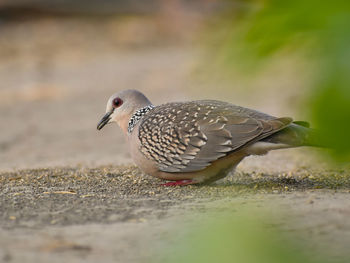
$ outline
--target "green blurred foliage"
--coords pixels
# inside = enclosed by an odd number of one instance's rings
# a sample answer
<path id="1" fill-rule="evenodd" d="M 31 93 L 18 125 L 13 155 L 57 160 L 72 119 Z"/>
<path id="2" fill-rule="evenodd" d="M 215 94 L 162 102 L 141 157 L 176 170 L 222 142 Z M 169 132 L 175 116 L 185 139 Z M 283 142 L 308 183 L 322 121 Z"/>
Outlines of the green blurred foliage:
<path id="1" fill-rule="evenodd" d="M 304 57 L 310 64 L 311 82 L 313 86 L 311 95 L 305 108 L 309 111 L 309 115 L 313 117 L 313 124 L 317 126 L 322 134 L 323 144 L 335 149 L 338 157 L 348 158 L 350 153 L 350 14 L 350 1 L 344 0 L 323 1 L 313 0 L 294 0 L 290 1 L 270 0 L 253 0 L 244 2 L 230 1 L 236 3 L 223 13 L 217 28 L 220 38 L 217 42 L 218 57 L 224 64 L 226 68 L 238 67 L 250 73 L 259 69 L 277 55 L 295 53 Z"/>
<path id="2" fill-rule="evenodd" d="M 242 263 L 294 263 L 301 262 L 305 263 L 316 262 L 323 263 L 327 260 L 321 260 L 325 256 L 320 254 L 317 260 L 312 253 L 306 253 L 306 249 L 296 240 L 286 236 L 284 232 L 278 229 L 273 223 L 273 221 L 266 218 L 262 219 L 261 214 L 256 215 L 254 210 L 249 213 L 229 214 L 218 216 L 214 219 L 212 218 L 201 223 L 189 231 L 182 244 L 176 244 L 167 259 L 161 262 L 203 263 L 210 263 L 214 262 L 227 263 L 237 262 Z"/>

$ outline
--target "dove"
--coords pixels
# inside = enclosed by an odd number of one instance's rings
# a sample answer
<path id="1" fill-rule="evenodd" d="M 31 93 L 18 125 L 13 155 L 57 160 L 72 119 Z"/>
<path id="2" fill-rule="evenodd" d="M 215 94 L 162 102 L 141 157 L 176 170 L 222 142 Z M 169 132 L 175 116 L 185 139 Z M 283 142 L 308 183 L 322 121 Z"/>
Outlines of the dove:
<path id="1" fill-rule="evenodd" d="M 147 97 L 139 91 L 130 89 L 121 91 L 111 96 L 107 103 L 105 114 L 96 126 L 99 131 L 108 123 L 117 123 L 124 134 L 132 157 L 136 165 L 146 174 L 169 181 L 163 185 L 170 186 L 197 184 L 207 184 L 223 178 L 234 171 L 238 164 L 246 157 L 252 155 L 263 155 L 273 150 L 303 146 L 317 146 L 314 137 L 315 131 L 309 127 L 308 122 L 294 121 L 289 117 L 276 117 L 254 110 L 229 103 L 215 100 L 202 100 L 183 102 L 170 102 L 157 106 L 153 105 Z"/>

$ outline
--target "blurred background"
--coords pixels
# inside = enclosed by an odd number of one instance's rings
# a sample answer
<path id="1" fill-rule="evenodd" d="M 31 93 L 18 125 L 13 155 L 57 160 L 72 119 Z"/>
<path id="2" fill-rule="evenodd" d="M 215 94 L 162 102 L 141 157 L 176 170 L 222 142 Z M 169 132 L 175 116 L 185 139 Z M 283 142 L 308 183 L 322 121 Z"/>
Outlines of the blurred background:
<path id="1" fill-rule="evenodd" d="M 0 169 L 25 168 L 59 165 L 77 165 L 119 164 L 131 161 L 121 133 L 113 124 L 97 133 L 96 124 L 105 111 L 105 105 L 110 95 L 120 90 L 131 88 L 144 92 L 155 105 L 170 101 L 202 99 L 207 98 L 223 100 L 260 110 L 276 116 L 291 116 L 298 120 L 307 120 L 323 131 L 324 142 L 335 147 L 342 160 L 347 156 L 350 148 L 349 132 L 350 118 L 349 64 L 350 58 L 349 5 L 347 1 L 336 0 L 329 4 L 316 1 L 279 1 L 167 0 L 133 1 L 111 0 L 0 0 L 0 7 L 0 161 Z"/>

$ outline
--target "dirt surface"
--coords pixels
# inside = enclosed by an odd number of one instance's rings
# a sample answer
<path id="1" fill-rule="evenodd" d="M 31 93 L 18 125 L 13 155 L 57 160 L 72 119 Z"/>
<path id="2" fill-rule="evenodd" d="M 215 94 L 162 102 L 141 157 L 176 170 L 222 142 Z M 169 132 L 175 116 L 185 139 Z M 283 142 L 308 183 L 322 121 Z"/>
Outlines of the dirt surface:
<path id="1" fill-rule="evenodd" d="M 65 225 L 95 223 L 106 223 L 139 220 L 145 217 L 163 218 L 171 208 L 187 203 L 192 203 L 196 200 L 217 199 L 228 197 L 234 198 L 243 194 L 303 192 L 312 189 L 329 189 L 341 191 L 345 193 L 350 189 L 350 178 L 343 172 L 330 171 L 318 177 L 310 176 L 308 171 L 304 170 L 297 171 L 293 174 L 275 175 L 237 173 L 233 176 L 211 186 L 165 187 L 161 185 L 162 181 L 142 174 L 136 167 L 121 167 L 101 167 L 93 169 L 79 168 L 65 168 L 26 170 L 1 174 L 2 195 L 0 207 L 3 212 L 1 216 L 1 223 L 4 228 L 10 229 L 18 227 L 29 227 L 38 228 L 49 225 Z"/>
<path id="2" fill-rule="evenodd" d="M 238 215 L 248 207 L 261 209 L 273 219 L 271 225 L 279 225 L 283 231 L 292 232 L 297 238 L 298 242 L 304 243 L 307 250 L 311 250 L 315 255 L 324 254 L 323 248 L 327 247 L 326 257 L 339 262 L 350 256 L 348 246 L 350 241 L 349 204 L 350 178 L 345 170 L 329 170 L 320 175 L 315 176 L 316 172 L 305 168 L 285 174 L 245 173 L 241 171 L 215 184 L 207 186 L 167 187 L 161 186 L 162 181 L 142 174 L 135 166 L 107 166 L 90 169 L 84 167 L 25 170 L 1 173 L 0 232 L 1 257 L 4 261 L 19 262 L 26 258 L 26 262 L 44 262 L 48 260 L 59 263 L 64 258 L 72 262 L 93 262 L 103 255 L 103 262 L 151 262 L 168 254 L 172 244 L 184 238 L 186 230 L 208 218 L 229 212 Z"/>
<path id="3" fill-rule="evenodd" d="M 318 154 L 325 150 L 297 149 L 274 151 L 265 156 L 246 158 L 239 166 L 235 174 L 211 186 L 162 187 L 160 180 L 142 174 L 131 162 L 123 136 L 116 126 L 109 125 L 100 132 L 96 132 L 96 124 L 103 114 L 107 97 L 119 90 L 132 87 L 143 91 L 155 105 L 169 101 L 200 99 L 206 98 L 219 99 L 254 108 L 278 116 L 293 116 L 297 119 L 303 119 L 303 113 L 298 111 L 296 102 L 307 93 L 300 80 L 303 76 L 286 65 L 269 69 L 254 82 L 246 83 L 238 78 L 231 84 L 210 82 L 210 74 L 205 78 L 195 78 L 194 70 L 199 54 L 196 46 L 191 44 L 189 31 L 177 38 L 187 40 L 180 44 L 173 39 L 162 41 L 167 32 L 173 33 L 184 27 L 166 27 L 166 21 L 144 18 L 112 18 L 94 21 L 44 19 L 2 25 L 0 37 L 0 126 L 0 261 L 7 262 L 151 262 L 169 253 L 173 245 L 183 240 L 186 231 L 209 217 L 214 217 L 226 212 L 237 214 L 251 207 L 264 210 L 284 232 L 291 233 L 315 255 L 322 255 L 334 262 L 350 258 L 348 249 L 350 242 L 350 177 L 349 166 L 336 164 L 336 168 L 330 168 Z"/>

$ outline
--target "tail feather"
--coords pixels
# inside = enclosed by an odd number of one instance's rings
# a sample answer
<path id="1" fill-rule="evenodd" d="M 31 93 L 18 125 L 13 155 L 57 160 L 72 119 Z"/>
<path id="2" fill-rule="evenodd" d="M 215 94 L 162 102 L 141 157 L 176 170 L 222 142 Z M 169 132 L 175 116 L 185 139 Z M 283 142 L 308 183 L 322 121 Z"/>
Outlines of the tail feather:
<path id="1" fill-rule="evenodd" d="M 291 147 L 306 146 L 323 147 L 327 146 L 323 145 L 317 130 L 310 128 L 306 127 L 306 125 L 301 125 L 297 123 L 292 123 L 285 128 L 265 138 L 261 141 L 272 143 L 290 145 Z"/>

